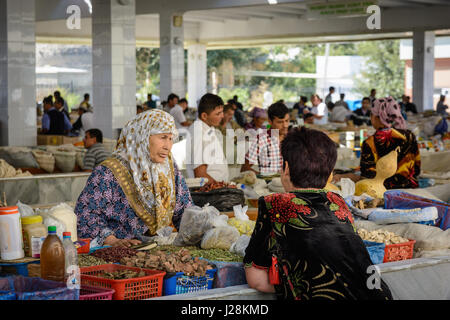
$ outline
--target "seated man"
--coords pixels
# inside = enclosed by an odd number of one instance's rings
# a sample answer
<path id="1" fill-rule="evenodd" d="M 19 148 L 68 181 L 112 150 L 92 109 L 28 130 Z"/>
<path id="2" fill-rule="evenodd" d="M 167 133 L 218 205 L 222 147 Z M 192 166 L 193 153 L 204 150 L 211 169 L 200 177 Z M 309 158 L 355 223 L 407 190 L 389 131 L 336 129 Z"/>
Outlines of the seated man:
<path id="1" fill-rule="evenodd" d="M 207 177 L 209 182 L 228 182 L 229 178 L 228 165 L 223 150 L 222 138 L 219 129 L 220 123 L 223 117 L 223 100 L 218 96 L 207 92 L 200 100 L 198 107 L 198 117 L 189 128 L 189 135 L 187 145 L 188 149 L 187 154 L 187 165 L 188 175 L 196 177 Z"/>
<path id="2" fill-rule="evenodd" d="M 42 118 L 42 133 L 52 135 L 63 135 L 68 133 L 72 129 L 72 125 L 67 117 L 64 112 L 59 112 L 53 105 L 51 96 L 44 98 L 43 102 L 44 106 L 44 110 L 45 112 Z M 58 105 L 62 105 L 60 100 Z"/>
<path id="3" fill-rule="evenodd" d="M 250 137 L 250 145 L 246 159 L 245 164 L 242 165 L 241 172 L 250 170 L 262 174 L 278 173 L 282 168 L 282 159 L 280 151 L 280 144 L 286 135 L 287 134 L 290 122 L 290 112 L 286 105 L 278 102 L 270 106 L 268 110 L 268 115 L 270 127 L 270 130 L 259 130 L 255 132 Z M 253 165 L 258 165 L 259 169 L 259 172 L 252 168 Z"/>
<path id="4" fill-rule="evenodd" d="M 91 129 L 86 131 L 85 136 L 83 140 L 85 148 L 88 149 L 85 155 L 83 163 L 83 170 L 90 173 L 93 169 L 105 160 L 111 155 L 104 149 L 102 132 L 98 129 Z"/>

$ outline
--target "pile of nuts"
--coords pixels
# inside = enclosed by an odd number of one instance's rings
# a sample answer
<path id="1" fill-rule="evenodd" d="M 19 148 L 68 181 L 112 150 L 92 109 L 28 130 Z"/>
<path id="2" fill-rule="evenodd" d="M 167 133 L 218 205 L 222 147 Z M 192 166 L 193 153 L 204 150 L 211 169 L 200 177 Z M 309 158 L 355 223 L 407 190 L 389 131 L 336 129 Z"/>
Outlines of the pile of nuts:
<path id="1" fill-rule="evenodd" d="M 370 231 L 367 230 L 362 228 L 357 230 L 359 236 L 364 240 L 376 242 L 381 243 L 383 243 L 387 245 L 394 244 L 409 242 L 409 240 L 397 235 L 394 233 L 384 230 L 381 229 L 368 232 Z"/>
<path id="2" fill-rule="evenodd" d="M 190 254 L 189 250 L 183 248 L 177 252 L 172 253 L 159 250 L 153 253 L 143 252 L 139 252 L 133 257 L 125 257 L 121 259 L 120 263 L 127 266 L 161 270 L 168 272 L 183 272 L 189 276 L 206 276 L 206 270 L 214 269 L 206 260 L 200 259 L 197 257 L 193 259 Z"/>
<path id="3" fill-rule="evenodd" d="M 130 257 L 135 256 L 138 252 L 138 251 L 130 248 L 116 247 L 108 247 L 110 248 L 105 248 L 97 250 L 91 254 L 93 256 L 102 259 L 107 262 L 119 263 L 118 262 L 124 257 Z"/>

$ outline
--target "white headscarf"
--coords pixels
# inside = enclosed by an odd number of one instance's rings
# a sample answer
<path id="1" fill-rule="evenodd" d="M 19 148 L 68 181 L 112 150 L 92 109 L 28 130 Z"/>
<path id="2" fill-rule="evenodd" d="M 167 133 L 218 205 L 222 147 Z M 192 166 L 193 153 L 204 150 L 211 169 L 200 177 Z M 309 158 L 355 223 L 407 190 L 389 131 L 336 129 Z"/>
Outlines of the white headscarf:
<path id="1" fill-rule="evenodd" d="M 173 166 L 171 152 L 167 159 L 162 163 L 153 163 L 150 157 L 149 140 L 151 135 L 166 133 L 172 133 L 174 142 L 177 139 L 178 135 L 174 119 L 170 114 L 158 109 L 153 109 L 148 111 L 140 113 L 133 119 L 128 122 L 122 130 L 115 150 L 112 156 L 119 159 L 129 170 L 132 176 L 141 201 L 148 206 L 151 214 L 156 214 L 158 225 L 168 226 L 172 217 L 175 200 L 175 191 Z M 161 212 L 165 213 L 161 217 L 157 214 Z"/>

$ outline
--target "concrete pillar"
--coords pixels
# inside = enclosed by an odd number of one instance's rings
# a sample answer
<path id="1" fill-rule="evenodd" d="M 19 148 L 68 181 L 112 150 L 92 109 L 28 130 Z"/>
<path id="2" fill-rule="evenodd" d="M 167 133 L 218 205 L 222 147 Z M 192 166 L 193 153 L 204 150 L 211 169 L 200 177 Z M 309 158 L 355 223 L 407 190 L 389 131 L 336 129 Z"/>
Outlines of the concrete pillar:
<path id="1" fill-rule="evenodd" d="M 136 65 L 135 18 L 135 0 L 122 1 L 110 0 L 92 0 L 92 42 L 93 84 L 92 105 L 94 109 L 94 124 L 102 131 L 104 136 L 111 139 L 117 139 L 119 130 L 136 114 Z"/>
<path id="2" fill-rule="evenodd" d="M 419 112 L 424 110 L 433 109 L 434 75 L 435 64 L 434 59 L 434 52 L 435 36 L 433 31 L 415 30 L 413 34 L 413 95 L 412 100 L 416 105 Z"/>
<path id="3" fill-rule="evenodd" d="M 37 144 L 37 130 L 35 70 L 35 0 L 2 0 L 0 4 L 0 146 L 33 146 Z"/>
<path id="4" fill-rule="evenodd" d="M 188 97 L 189 105 L 193 107 L 197 107 L 199 99 L 207 92 L 207 55 L 206 46 L 201 44 L 195 44 L 188 47 L 188 53 Z"/>
<path id="5" fill-rule="evenodd" d="M 182 13 L 165 12 L 160 12 L 160 94 L 161 100 L 166 100 L 170 93 L 174 93 L 181 97 L 184 97 L 186 93 L 184 66 L 184 38 L 183 15 Z"/>

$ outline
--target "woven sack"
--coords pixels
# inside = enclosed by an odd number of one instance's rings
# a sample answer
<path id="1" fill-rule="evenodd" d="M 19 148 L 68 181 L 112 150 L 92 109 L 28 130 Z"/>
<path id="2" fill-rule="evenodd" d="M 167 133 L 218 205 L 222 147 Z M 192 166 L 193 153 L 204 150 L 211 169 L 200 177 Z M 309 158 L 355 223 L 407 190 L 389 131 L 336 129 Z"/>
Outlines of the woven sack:
<path id="1" fill-rule="evenodd" d="M 84 165 L 84 158 L 86 154 L 87 151 L 88 150 L 83 147 L 77 147 L 76 150 L 76 164 L 82 169 Z"/>
<path id="2" fill-rule="evenodd" d="M 32 154 L 31 149 L 23 147 L 4 147 L 0 149 L 0 158 L 4 159 L 7 163 L 16 168 L 39 168 L 39 165 Z"/>
<path id="3" fill-rule="evenodd" d="M 54 152 L 53 151 L 54 158 L 55 156 L 56 167 L 61 170 L 61 171 L 66 173 L 69 172 L 73 172 L 74 168 L 75 168 L 76 158 L 76 152 L 74 151 L 64 151 L 58 150 Z"/>
<path id="4" fill-rule="evenodd" d="M 208 203 L 215 208 L 221 212 L 229 211 L 233 211 L 233 206 L 238 205 L 245 205 L 245 197 L 243 191 L 239 189 L 227 188 L 223 188 L 214 190 L 207 192 L 196 192 L 194 191 L 200 188 L 191 188 L 190 191 L 192 199 L 195 205 L 201 207 Z"/>
<path id="5" fill-rule="evenodd" d="M 43 151 L 41 150 L 33 150 L 32 153 L 36 160 L 39 165 L 39 167 L 49 173 L 53 173 L 55 166 L 55 158 L 52 153 Z"/>

